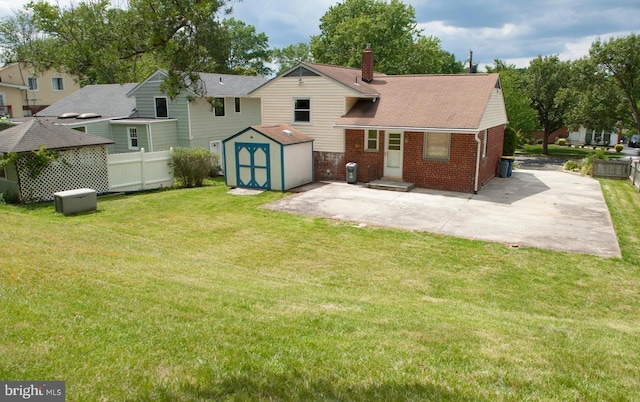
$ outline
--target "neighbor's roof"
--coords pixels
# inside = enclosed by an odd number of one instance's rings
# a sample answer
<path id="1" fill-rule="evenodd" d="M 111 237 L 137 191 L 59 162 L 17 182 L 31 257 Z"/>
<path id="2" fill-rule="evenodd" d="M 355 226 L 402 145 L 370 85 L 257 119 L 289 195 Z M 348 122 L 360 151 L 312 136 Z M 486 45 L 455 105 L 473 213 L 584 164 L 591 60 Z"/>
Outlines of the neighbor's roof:
<path id="1" fill-rule="evenodd" d="M 349 112 L 338 120 L 336 126 L 351 127 L 387 127 L 431 129 L 477 129 L 483 117 L 492 93 L 498 83 L 499 74 L 459 74 L 457 75 L 415 75 L 393 76 L 375 76 L 371 86 L 380 93 L 380 97 L 374 102 L 365 99 L 359 100 Z"/>
<path id="2" fill-rule="evenodd" d="M 80 131 L 71 129 L 65 126 L 61 126 L 48 121 L 42 121 L 38 119 L 32 119 L 22 124 L 14 126 L 0 132 L 0 152 L 6 153 L 11 152 L 27 152 L 39 149 L 40 146 L 44 146 L 49 149 L 55 149 L 74 148 L 86 146 L 113 144 L 114 142 L 110 140 L 86 134 Z"/>
<path id="3" fill-rule="evenodd" d="M 50 106 L 37 113 L 36 116 L 41 117 L 56 117 L 66 113 L 96 113 L 104 117 L 129 117 L 135 112 L 136 102 L 134 98 L 127 98 L 126 94 L 138 84 L 133 83 L 127 84 L 112 84 L 90 85 L 84 87 L 79 90 L 74 92 Z"/>
<path id="4" fill-rule="evenodd" d="M 264 77 L 254 76 L 246 76 L 223 74 L 199 73 L 201 79 L 205 85 L 206 91 L 206 96 L 231 96 L 238 97 L 245 96 L 252 91 L 268 81 L 268 79 Z"/>

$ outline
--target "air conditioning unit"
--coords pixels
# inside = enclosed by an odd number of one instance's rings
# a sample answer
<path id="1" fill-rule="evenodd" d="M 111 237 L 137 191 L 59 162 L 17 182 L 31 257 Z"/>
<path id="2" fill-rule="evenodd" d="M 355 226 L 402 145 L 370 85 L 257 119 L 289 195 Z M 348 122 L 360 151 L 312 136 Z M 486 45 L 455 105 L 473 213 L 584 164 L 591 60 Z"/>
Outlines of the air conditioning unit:
<path id="1" fill-rule="evenodd" d="M 96 190 L 85 188 L 69 190 L 54 193 L 55 212 L 64 214 L 66 216 L 76 214 L 97 211 L 97 195 Z"/>

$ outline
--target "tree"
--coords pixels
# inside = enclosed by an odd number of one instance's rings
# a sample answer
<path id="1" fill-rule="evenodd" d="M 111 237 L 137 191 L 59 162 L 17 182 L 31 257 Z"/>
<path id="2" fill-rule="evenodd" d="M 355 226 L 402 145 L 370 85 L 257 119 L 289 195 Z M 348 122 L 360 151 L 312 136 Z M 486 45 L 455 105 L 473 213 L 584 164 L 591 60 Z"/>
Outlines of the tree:
<path id="1" fill-rule="evenodd" d="M 540 125 L 544 132 L 542 153 L 548 156 L 548 139 L 551 133 L 563 127 L 565 115 L 573 103 L 573 92 L 568 89 L 568 84 L 571 77 L 571 63 L 560 61 L 557 55 L 544 57 L 539 56 L 531 61 L 526 73 L 523 77 L 523 90 L 525 94 L 531 101 L 532 108 L 537 112 Z"/>
<path id="2" fill-rule="evenodd" d="M 302 62 L 310 62 L 314 61 L 309 43 L 300 42 L 296 44 L 290 45 L 283 48 L 277 48 L 272 50 L 272 60 L 278 67 L 277 73 L 278 75 Z"/>
<path id="3" fill-rule="evenodd" d="M 455 69 L 455 63 L 451 63 L 451 54 L 441 50 L 439 40 L 433 36 L 423 37 L 415 19 L 415 9 L 397 0 L 392 0 L 388 3 L 381 0 L 347 0 L 330 7 L 320 20 L 320 34 L 311 38 L 311 51 L 316 62 L 351 67 L 361 67 L 362 50 L 370 43 L 376 58 L 376 70 L 388 74 L 439 73 L 446 69 Z"/>
<path id="4" fill-rule="evenodd" d="M 231 18 L 223 20 L 223 27 L 228 31 L 230 46 L 229 44 L 230 51 L 226 63 L 227 68 L 230 73 L 241 75 L 258 75 L 267 76 L 273 72 L 266 64 L 272 58 L 268 46 L 268 36 L 264 33 L 257 34 L 254 26 L 245 24 L 244 22 Z"/>
<path id="5" fill-rule="evenodd" d="M 633 33 L 627 36 L 614 38 L 604 42 L 598 39 L 592 45 L 590 49 L 590 57 L 595 65 L 595 83 L 599 85 L 606 83 L 618 89 L 632 116 L 636 129 L 640 131 L 640 110 L 639 106 L 640 98 L 640 36 Z"/>
<path id="6" fill-rule="evenodd" d="M 532 136 L 533 132 L 540 127 L 536 112 L 531 105 L 531 101 L 523 91 L 523 77 L 525 70 L 516 68 L 514 64 L 508 65 L 502 60 L 496 59 L 493 66 L 487 66 L 488 73 L 499 73 L 504 96 L 506 109 L 510 127 L 511 127 L 525 137 Z"/>
<path id="7" fill-rule="evenodd" d="M 45 34 L 34 26 L 32 14 L 24 10 L 14 11 L 14 16 L 3 18 L 0 22 L 0 46 L 3 50 L 1 55 L 2 61 L 4 64 L 20 61 L 25 59 L 27 54 L 35 54 L 40 50 L 36 47 L 41 45 L 47 38 Z"/>

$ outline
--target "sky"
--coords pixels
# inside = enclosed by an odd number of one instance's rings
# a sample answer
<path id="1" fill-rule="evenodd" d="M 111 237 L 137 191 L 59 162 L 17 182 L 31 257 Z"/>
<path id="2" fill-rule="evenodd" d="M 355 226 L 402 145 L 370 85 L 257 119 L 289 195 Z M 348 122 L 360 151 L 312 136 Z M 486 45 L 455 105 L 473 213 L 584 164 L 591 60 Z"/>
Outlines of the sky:
<path id="1" fill-rule="evenodd" d="M 480 64 L 480 70 L 497 58 L 520 67 L 527 67 L 530 60 L 540 55 L 558 55 L 563 60 L 575 60 L 587 55 L 591 44 L 598 38 L 603 40 L 632 33 L 640 34 L 640 0 L 634 0 L 403 0 L 404 4 L 413 6 L 419 27 L 425 36 L 432 35 L 439 38 L 443 49 L 455 55 L 457 60 L 468 62 L 469 52 L 473 50 L 473 61 Z M 270 47 L 283 47 L 300 42 L 308 42 L 310 36 L 319 34 L 320 19 L 337 0 L 310 0 L 306 1 L 284 0 L 236 0 L 233 6 L 233 17 L 255 27 L 257 32 L 264 32 L 269 38 Z M 11 16 L 13 10 L 22 8 L 29 0 L 0 0 L 0 16 Z M 69 0 L 48 0 L 63 6 L 69 4 Z"/>

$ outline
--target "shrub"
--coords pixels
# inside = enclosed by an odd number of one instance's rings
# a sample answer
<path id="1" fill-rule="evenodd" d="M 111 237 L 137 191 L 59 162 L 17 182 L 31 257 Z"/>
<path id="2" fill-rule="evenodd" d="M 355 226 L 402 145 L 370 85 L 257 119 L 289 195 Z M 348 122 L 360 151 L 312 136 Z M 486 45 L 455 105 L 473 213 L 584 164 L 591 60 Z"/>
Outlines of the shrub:
<path id="1" fill-rule="evenodd" d="M 604 150 L 598 149 L 595 153 L 591 152 L 585 159 L 581 171 L 582 175 L 591 175 L 593 170 L 593 163 L 594 159 L 607 160 L 609 159 Z"/>
<path id="2" fill-rule="evenodd" d="M 616 144 L 615 146 L 615 150 L 617 153 L 621 153 L 624 148 L 625 147 L 621 144 Z"/>
<path id="3" fill-rule="evenodd" d="M 518 144 L 518 135 L 516 131 L 511 127 L 506 127 L 504 131 L 503 150 L 503 155 L 508 156 L 512 156 L 515 154 L 516 148 Z"/>
<path id="4" fill-rule="evenodd" d="M 582 168 L 582 163 L 578 161 L 572 160 L 568 160 L 563 166 L 563 170 L 566 170 L 574 172 L 580 172 Z"/>
<path id="5" fill-rule="evenodd" d="M 3 193 L 0 193 L 0 204 L 13 204 L 18 202 L 19 198 L 17 194 L 10 188 Z"/>
<path id="6" fill-rule="evenodd" d="M 561 146 L 565 146 L 567 145 L 567 141 L 566 138 L 562 138 L 558 139 L 558 145 Z"/>
<path id="7" fill-rule="evenodd" d="M 181 186 L 187 188 L 203 186 L 204 180 L 211 172 L 215 160 L 217 165 L 217 156 L 208 150 L 203 148 L 179 148 L 173 148 L 172 158 L 169 164 L 174 170 L 174 175 Z"/>
<path id="8" fill-rule="evenodd" d="M 538 145 L 542 145 L 544 141 L 544 139 L 539 139 L 534 142 Z"/>

